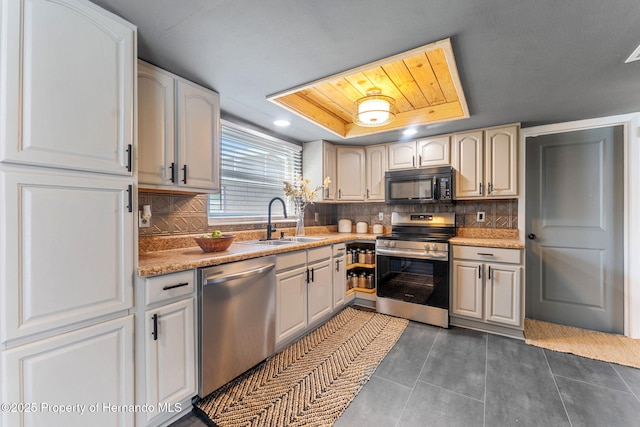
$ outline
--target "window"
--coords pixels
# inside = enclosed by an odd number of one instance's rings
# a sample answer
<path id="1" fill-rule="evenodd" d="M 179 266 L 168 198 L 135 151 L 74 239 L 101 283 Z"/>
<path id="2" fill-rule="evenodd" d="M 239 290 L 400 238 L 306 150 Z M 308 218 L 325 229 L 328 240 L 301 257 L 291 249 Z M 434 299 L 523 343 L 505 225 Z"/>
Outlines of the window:
<path id="1" fill-rule="evenodd" d="M 221 190 L 219 194 L 211 194 L 209 198 L 209 215 L 213 223 L 248 222 L 266 220 L 269 201 L 274 197 L 281 197 L 287 204 L 287 212 L 292 219 L 295 215 L 293 204 L 284 196 L 283 181 L 294 182 L 297 177 L 301 175 L 302 163 L 301 147 L 239 126 L 222 120 L 221 133 Z M 271 219 L 283 219 L 281 206 L 275 203 Z"/>

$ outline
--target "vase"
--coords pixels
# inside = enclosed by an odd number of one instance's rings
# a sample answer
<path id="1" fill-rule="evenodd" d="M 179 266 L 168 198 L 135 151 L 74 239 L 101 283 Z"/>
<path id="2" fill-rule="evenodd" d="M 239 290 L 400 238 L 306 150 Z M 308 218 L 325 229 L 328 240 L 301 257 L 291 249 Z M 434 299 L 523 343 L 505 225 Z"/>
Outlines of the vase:
<path id="1" fill-rule="evenodd" d="M 305 236 L 304 217 L 305 208 L 306 206 L 305 205 L 301 205 L 298 209 L 298 217 L 296 225 L 296 236 Z"/>

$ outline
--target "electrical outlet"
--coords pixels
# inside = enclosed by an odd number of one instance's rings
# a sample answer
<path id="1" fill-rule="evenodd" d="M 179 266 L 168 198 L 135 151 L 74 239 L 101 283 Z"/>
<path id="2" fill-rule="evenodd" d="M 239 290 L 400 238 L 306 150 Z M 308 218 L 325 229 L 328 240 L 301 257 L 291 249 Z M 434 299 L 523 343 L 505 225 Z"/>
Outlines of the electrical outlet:
<path id="1" fill-rule="evenodd" d="M 379 221 L 383 221 L 384 219 L 384 214 L 383 212 L 379 212 L 378 217 Z"/>
<path id="2" fill-rule="evenodd" d="M 319 221 L 319 214 L 320 213 L 316 212 L 314 214 L 314 221 L 317 222 Z"/>
<path id="3" fill-rule="evenodd" d="M 141 228 L 145 228 L 150 227 L 150 218 L 147 218 L 143 217 L 143 211 L 139 211 L 139 227 Z"/>
<path id="4" fill-rule="evenodd" d="M 477 212 L 477 216 L 476 221 L 479 222 L 485 222 L 485 213 L 486 212 L 481 211 Z"/>

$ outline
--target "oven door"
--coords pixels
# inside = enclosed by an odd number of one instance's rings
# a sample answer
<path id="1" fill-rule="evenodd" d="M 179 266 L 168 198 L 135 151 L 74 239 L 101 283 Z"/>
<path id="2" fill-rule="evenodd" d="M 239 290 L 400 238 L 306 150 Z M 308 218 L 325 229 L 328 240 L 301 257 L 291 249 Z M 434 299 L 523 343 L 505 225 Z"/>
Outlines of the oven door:
<path id="1" fill-rule="evenodd" d="M 404 255 L 378 254 L 376 258 L 376 278 L 377 296 L 410 303 L 435 307 L 448 310 L 449 304 L 449 264 L 448 259 L 442 260 L 415 258 Z"/>

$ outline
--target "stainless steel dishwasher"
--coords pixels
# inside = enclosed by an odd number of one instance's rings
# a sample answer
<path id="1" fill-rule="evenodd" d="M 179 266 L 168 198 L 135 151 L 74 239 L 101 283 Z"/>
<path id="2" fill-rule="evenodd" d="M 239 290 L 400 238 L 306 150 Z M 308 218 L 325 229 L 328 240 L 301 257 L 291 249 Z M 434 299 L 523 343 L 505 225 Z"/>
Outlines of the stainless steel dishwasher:
<path id="1" fill-rule="evenodd" d="M 199 301 L 198 319 L 199 335 L 199 361 L 200 375 L 199 396 L 202 398 L 273 354 L 275 350 L 275 255 L 200 269 L 198 293 Z"/>

